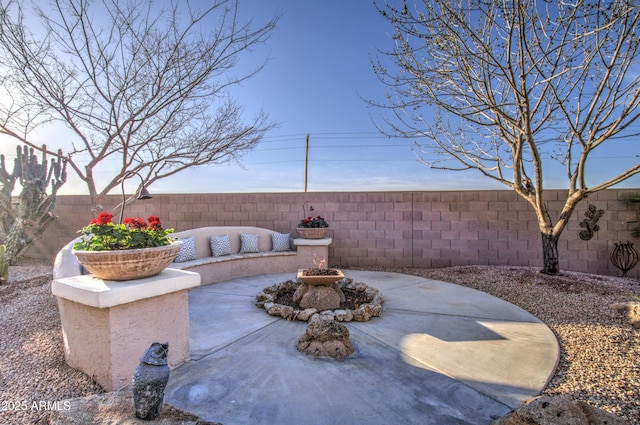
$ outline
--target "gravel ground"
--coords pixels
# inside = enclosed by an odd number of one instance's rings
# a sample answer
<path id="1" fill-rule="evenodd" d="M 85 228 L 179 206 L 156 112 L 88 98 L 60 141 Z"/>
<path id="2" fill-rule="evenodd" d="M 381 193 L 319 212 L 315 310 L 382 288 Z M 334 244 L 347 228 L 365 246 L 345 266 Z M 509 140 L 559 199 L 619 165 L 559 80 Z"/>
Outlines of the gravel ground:
<path id="1" fill-rule="evenodd" d="M 0 287 L 0 327 L 2 331 L 0 338 L 0 424 L 43 424 L 48 423 L 49 410 L 54 402 L 61 402 L 66 399 L 102 392 L 101 387 L 84 374 L 69 367 L 65 363 L 57 304 L 55 298 L 51 293 L 51 266 L 36 263 L 10 267 L 9 283 Z"/>
<path id="2" fill-rule="evenodd" d="M 640 282 L 636 280 L 591 275 L 569 272 L 557 277 L 541 275 L 531 268 L 467 266 L 438 269 L 392 268 L 379 269 L 421 276 L 450 282 L 484 291 L 522 307 L 546 323 L 557 334 L 562 350 L 560 364 L 543 394 L 568 394 L 627 419 L 632 424 L 640 424 L 640 400 L 637 393 L 640 380 L 640 330 L 630 326 L 625 317 L 609 308 L 610 304 L 639 300 Z M 10 267 L 9 283 L 0 287 L 0 391 L 0 424 L 47 423 L 50 408 L 66 399 L 103 392 L 101 388 L 87 376 L 68 367 L 65 363 L 57 305 L 50 291 L 51 265 L 38 263 Z"/>

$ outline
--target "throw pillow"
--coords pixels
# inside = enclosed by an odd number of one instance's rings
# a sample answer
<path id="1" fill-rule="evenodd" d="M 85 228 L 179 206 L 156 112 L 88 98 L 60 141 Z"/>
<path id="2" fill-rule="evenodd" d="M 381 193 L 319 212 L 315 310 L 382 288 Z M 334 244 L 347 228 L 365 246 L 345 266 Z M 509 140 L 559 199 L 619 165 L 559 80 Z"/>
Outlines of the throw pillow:
<path id="1" fill-rule="evenodd" d="M 241 242 L 241 246 L 240 253 L 252 253 L 259 252 L 258 243 L 259 234 L 240 234 Z"/>
<path id="2" fill-rule="evenodd" d="M 231 250 L 230 239 L 228 234 L 220 236 L 210 236 L 210 242 L 211 250 L 214 257 L 217 257 L 231 254 Z"/>
<path id="3" fill-rule="evenodd" d="M 272 250 L 275 252 L 290 251 L 290 234 L 272 233 Z"/>
<path id="4" fill-rule="evenodd" d="M 194 237 L 189 237 L 185 239 L 180 239 L 184 242 L 174 261 L 175 263 L 196 260 L 195 245 L 195 241 Z"/>

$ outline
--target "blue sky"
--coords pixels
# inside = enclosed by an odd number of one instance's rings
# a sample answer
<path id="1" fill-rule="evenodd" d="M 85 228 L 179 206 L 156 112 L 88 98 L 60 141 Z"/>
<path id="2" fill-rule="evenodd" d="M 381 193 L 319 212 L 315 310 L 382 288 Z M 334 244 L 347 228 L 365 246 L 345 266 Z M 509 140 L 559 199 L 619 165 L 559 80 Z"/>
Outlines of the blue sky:
<path id="1" fill-rule="evenodd" d="M 305 140 L 307 133 L 310 139 L 308 182 L 308 191 L 444 190 L 461 189 L 506 189 L 506 187 L 481 176 L 476 172 L 448 172 L 431 169 L 419 162 L 412 150 L 412 140 L 388 139 L 378 132 L 374 120 L 379 122 L 381 111 L 367 106 L 363 99 L 383 100 L 385 89 L 372 70 L 370 57 L 391 47 L 390 25 L 379 15 L 371 0 L 350 1 L 330 0 L 319 2 L 292 0 L 240 0 L 241 15 L 254 18 L 256 25 L 261 25 L 277 13 L 283 14 L 269 41 L 243 58 L 239 66 L 252 66 L 268 57 L 267 66 L 259 74 L 232 90 L 231 95 L 242 104 L 248 117 L 262 109 L 280 126 L 269 132 L 261 144 L 242 159 L 242 166 L 227 164 L 192 169 L 153 184 L 149 189 L 155 193 L 200 192 L 300 192 L 304 190 Z M 637 142 L 618 142 L 612 148 L 598 154 L 598 171 L 605 172 L 622 163 L 627 167 L 637 161 L 640 149 Z M 563 168 L 555 164 L 547 168 L 546 188 L 566 187 Z M 83 193 L 83 186 L 70 180 L 60 193 Z M 640 175 L 625 182 L 624 187 L 640 187 Z M 14 150 L 2 147 L 2 151 L 13 154 Z"/>
<path id="2" fill-rule="evenodd" d="M 371 115 L 380 112 L 368 107 L 364 99 L 382 99 L 384 90 L 371 68 L 370 55 L 376 55 L 376 49 L 389 46 L 388 27 L 371 2 L 338 1 L 316 2 L 284 0 L 271 1 L 247 0 L 240 2 L 243 12 L 252 13 L 257 24 L 280 12 L 282 17 L 268 44 L 252 54 L 257 62 L 269 56 L 268 65 L 261 73 L 232 92 L 250 115 L 263 108 L 280 126 L 269 133 L 261 145 L 242 160 L 244 168 L 224 165 L 189 171 L 171 181 L 157 182 L 154 186 L 161 187 L 185 184 L 179 190 L 187 190 L 194 177 L 206 179 L 210 184 L 204 191 L 300 191 L 304 190 L 305 140 L 309 134 L 308 191 L 414 189 L 433 187 L 434 173 L 419 162 L 411 150 L 411 141 L 388 139 L 378 132 Z"/>
<path id="3" fill-rule="evenodd" d="M 391 47 L 390 26 L 379 14 L 371 1 L 354 1 L 332 0 L 317 2 L 293 0 L 241 0 L 241 10 L 254 18 L 258 25 L 280 11 L 282 17 L 268 44 L 262 49 L 254 52 L 255 60 L 270 58 L 266 68 L 233 92 L 249 114 L 261 109 L 269 113 L 272 120 L 280 123 L 279 128 L 271 131 L 259 147 L 243 159 L 243 168 L 224 165 L 191 170 L 166 182 L 157 182 L 152 189 L 167 192 L 196 190 L 207 192 L 303 191 L 304 187 L 305 138 L 308 133 L 310 142 L 308 180 L 308 191 L 446 190 L 457 189 L 504 189 L 508 187 L 472 172 L 451 172 L 430 169 L 415 157 L 412 140 L 386 138 L 377 130 L 375 122 L 380 122 L 381 110 L 369 107 L 363 99 L 383 100 L 385 88 L 373 72 L 370 57 Z M 599 180 L 618 163 L 628 166 L 639 160 L 629 153 L 640 154 L 639 143 L 617 142 L 613 149 L 597 154 Z M 567 187 L 564 166 L 553 162 L 545 167 L 547 188 Z M 640 187 L 640 175 L 623 183 L 627 187 Z M 207 181 L 196 189 L 192 185 L 194 181 Z"/>

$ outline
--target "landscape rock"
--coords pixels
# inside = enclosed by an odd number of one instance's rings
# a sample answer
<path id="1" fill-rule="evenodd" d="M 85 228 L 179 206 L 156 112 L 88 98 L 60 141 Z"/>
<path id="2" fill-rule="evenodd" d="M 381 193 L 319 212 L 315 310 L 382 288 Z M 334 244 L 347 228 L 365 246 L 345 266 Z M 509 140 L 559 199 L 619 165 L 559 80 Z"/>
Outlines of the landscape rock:
<path id="1" fill-rule="evenodd" d="M 629 425 L 629 423 L 613 414 L 597 408 L 579 400 L 576 400 L 567 395 L 560 396 L 540 396 L 526 403 L 512 412 L 492 423 L 492 425 Z"/>
<path id="2" fill-rule="evenodd" d="M 340 296 L 333 288 L 325 286 L 311 286 L 304 294 L 300 300 L 300 307 L 304 309 L 309 308 L 315 308 L 321 311 L 324 310 L 331 310 L 339 308 L 340 304 Z"/>
<path id="3" fill-rule="evenodd" d="M 374 315 L 374 312 L 369 304 L 364 304 L 366 305 L 361 306 L 357 309 L 353 311 L 353 320 L 362 322 L 370 320 Z"/>
<path id="4" fill-rule="evenodd" d="M 305 282 L 302 282 L 298 287 L 294 293 L 292 298 L 294 303 L 300 303 L 300 301 L 309 289 L 309 285 Z"/>
<path id="5" fill-rule="evenodd" d="M 287 306 L 283 306 L 281 309 L 280 314 L 282 318 L 286 319 L 290 319 L 295 313 L 295 311 L 293 307 Z"/>
<path id="6" fill-rule="evenodd" d="M 308 321 L 313 315 L 317 313 L 317 309 L 313 308 L 309 308 L 301 311 L 299 313 L 297 317 L 299 321 Z"/>
<path id="7" fill-rule="evenodd" d="M 352 354 L 354 350 L 349 337 L 349 330 L 343 325 L 333 320 L 325 320 L 317 319 L 310 322 L 304 335 L 299 339 L 297 347 L 298 351 L 317 357 L 324 357 L 341 358 L 346 357 Z"/>
<path id="8" fill-rule="evenodd" d="M 341 322 L 347 322 L 353 320 L 353 313 L 349 310 L 342 309 L 338 310 L 334 311 L 335 316 L 335 320 Z"/>
<path id="9" fill-rule="evenodd" d="M 170 405 L 165 405 L 157 418 L 152 421 L 143 420 L 136 418 L 132 390 L 122 390 L 108 393 L 103 393 L 75 399 L 66 400 L 61 403 L 62 409 L 52 411 L 49 420 L 50 425 L 73 425 L 96 424 L 125 425 L 136 425 L 152 423 L 156 425 L 221 425 L 217 423 L 204 421 L 193 415 L 182 411 Z"/>
<path id="10" fill-rule="evenodd" d="M 279 316 L 281 315 L 282 309 L 284 306 L 280 304 L 270 303 L 265 303 L 265 308 L 270 315 Z"/>
<path id="11" fill-rule="evenodd" d="M 636 328 L 640 328 L 640 302 L 629 302 L 627 303 L 619 303 L 610 305 L 611 309 L 623 314 L 626 314 L 628 320 L 631 325 Z"/>

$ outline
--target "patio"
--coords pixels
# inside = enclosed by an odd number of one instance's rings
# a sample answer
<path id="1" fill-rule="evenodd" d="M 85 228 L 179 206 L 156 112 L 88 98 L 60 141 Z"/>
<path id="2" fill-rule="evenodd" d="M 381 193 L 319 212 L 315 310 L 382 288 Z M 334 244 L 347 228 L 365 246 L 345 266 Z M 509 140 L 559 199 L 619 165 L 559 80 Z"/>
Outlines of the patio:
<path id="1" fill-rule="evenodd" d="M 307 325 L 275 318 L 254 306 L 256 292 L 267 286 L 292 277 L 287 274 L 260 275 L 192 289 L 189 296 L 191 353 L 189 362 L 173 370 L 165 395 L 165 402 L 210 421 L 239 424 L 304 423 L 309 424 L 370 423 L 443 424 L 488 424 L 541 391 L 555 369 L 559 354 L 556 338 L 546 325 L 522 309 L 485 293 L 448 283 L 395 273 L 346 270 L 345 275 L 378 288 L 385 298 L 385 311 L 381 317 L 365 323 L 351 322 L 347 324 L 355 350 L 354 355 L 341 360 L 308 357 L 296 351 L 295 344 Z"/>

